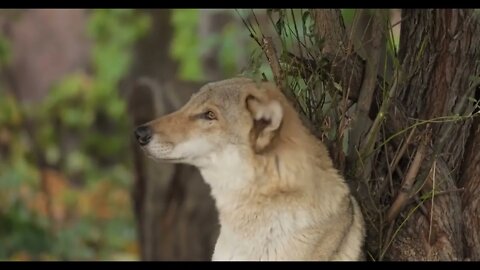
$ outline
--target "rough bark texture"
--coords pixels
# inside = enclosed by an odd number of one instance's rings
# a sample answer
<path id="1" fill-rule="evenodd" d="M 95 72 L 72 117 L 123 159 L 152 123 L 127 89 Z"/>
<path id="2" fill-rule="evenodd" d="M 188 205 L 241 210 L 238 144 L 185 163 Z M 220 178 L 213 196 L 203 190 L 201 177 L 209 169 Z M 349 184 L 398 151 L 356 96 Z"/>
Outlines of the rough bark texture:
<path id="1" fill-rule="evenodd" d="M 403 14 L 404 21 L 401 32 L 400 59 L 406 80 L 397 93 L 397 100 L 405 110 L 405 115 L 412 118 L 428 119 L 457 113 L 464 115 L 472 111 L 472 105 L 465 104 L 465 96 L 472 97 L 472 76 L 479 76 L 480 40 L 480 27 L 471 10 L 405 10 Z M 408 260 L 460 260 L 464 258 L 463 243 L 463 226 L 461 198 L 463 194 L 459 192 L 450 192 L 426 201 L 427 216 L 419 210 L 412 215 L 393 246 L 390 256 L 395 259 Z M 429 158 L 435 158 L 436 178 L 434 187 L 432 180 L 433 169 L 429 166 L 425 166 L 424 170 L 431 170 L 428 181 L 436 191 L 451 191 L 457 188 L 459 181 L 459 171 L 465 152 L 465 143 L 470 133 L 471 119 L 457 123 L 443 123 L 432 126 L 434 136 L 431 143 L 438 154 Z M 428 159 L 423 162 L 424 166 L 429 164 Z M 418 237 L 424 240 L 419 243 Z"/>
<path id="2" fill-rule="evenodd" d="M 350 42 L 347 35 L 341 15 L 340 10 L 323 9 L 313 10 L 316 26 L 317 35 L 324 39 L 325 43 L 322 52 L 327 59 L 331 62 L 331 66 L 332 74 L 336 80 L 340 82 L 344 90 L 352 100 L 357 98 L 359 94 L 364 71 L 364 61 L 359 55 L 354 52 L 353 47 L 353 42 Z"/>
<path id="3" fill-rule="evenodd" d="M 407 10 L 402 17 L 406 19 L 402 25 L 400 51 L 399 57 L 405 71 L 405 85 L 398 93 L 397 100 L 407 109 L 407 116 L 423 119 L 428 119 L 436 117 L 450 115 L 455 112 L 455 108 L 466 94 L 473 98 L 472 85 L 473 81 L 472 76 L 478 76 L 480 71 L 478 62 L 480 39 L 478 35 L 480 28 L 478 21 L 472 11 L 462 10 L 443 10 L 413 11 Z M 458 169 L 464 153 L 464 144 L 457 143 L 466 141 L 471 122 L 467 121 L 465 125 L 454 125 L 450 139 L 444 149 L 449 155 L 444 157 L 454 173 L 454 177 L 458 177 Z M 442 131 L 447 124 L 434 128 L 434 133 Z M 467 106 L 469 110 L 461 110 L 470 112 L 472 106 Z"/>
<path id="4" fill-rule="evenodd" d="M 480 260 L 480 195 L 480 120 L 478 117 L 474 122 L 471 129 L 469 138 L 466 145 L 466 151 L 463 165 L 461 170 L 462 176 L 460 186 L 465 188 L 462 198 L 463 206 L 463 211 L 462 216 L 464 224 L 465 256 L 471 260 Z M 476 91 L 480 94 L 480 89 Z"/>
<path id="5" fill-rule="evenodd" d="M 136 217 L 142 260 L 209 260 L 212 253 L 214 242 L 217 236 L 218 227 L 217 214 L 208 187 L 203 181 L 197 169 L 186 165 L 176 165 L 159 163 L 149 159 L 133 141 L 133 146 L 136 175 L 133 191 L 134 209 Z M 133 66 L 130 76 L 123 82 L 123 87 L 128 94 L 129 108 L 132 114 L 133 126 L 137 126 L 160 116 L 171 112 L 183 105 L 194 91 L 198 90 L 199 84 L 182 84 L 175 79 L 176 71 L 176 65 L 169 57 L 168 52 L 172 33 L 170 25 L 170 10 L 150 10 L 145 12 L 152 18 L 152 28 L 150 34 L 145 38 L 139 41 L 135 54 Z"/>
<path id="6" fill-rule="evenodd" d="M 420 190 L 405 206 L 394 224 L 384 224 L 381 217 L 386 211 L 371 206 L 371 202 L 365 205 L 365 196 L 359 196 L 367 217 L 368 231 L 367 246 L 374 258 L 398 260 L 448 260 L 479 259 L 480 242 L 479 225 L 480 202 L 477 195 L 480 190 L 480 140 L 479 121 L 477 117 L 472 123 L 471 119 L 430 124 L 432 138 L 428 140 L 428 150 L 414 181 L 414 188 L 407 191 Z M 403 10 L 402 17 L 399 58 L 401 65 L 401 77 L 396 92 L 392 92 L 394 100 L 389 109 L 384 131 L 378 133 L 377 143 L 421 120 L 444 116 L 467 115 L 474 109 L 467 97 L 473 97 L 476 88 L 476 98 L 480 96 L 477 79 L 480 73 L 480 22 L 473 10 Z M 419 144 L 419 138 L 426 130 L 426 124 L 418 127 L 411 141 L 403 146 L 409 132 L 395 138 L 385 147 L 375 152 L 376 157 L 369 182 L 369 196 L 377 196 L 375 192 L 384 192 L 388 186 L 400 193 L 401 180 L 412 165 L 410 162 Z M 326 48 L 341 48 L 346 44 L 341 23 L 335 21 L 341 20 L 338 10 L 315 11 L 318 32 L 328 39 Z M 349 70 L 358 74 L 351 76 L 363 79 L 359 83 L 350 85 L 352 93 L 358 91 L 355 96 L 360 96 L 365 78 L 361 76 L 366 65 L 360 61 L 359 66 Z M 397 194 L 376 197 L 374 204 L 390 205 Z M 387 157 L 392 158 L 403 147 L 397 167 L 391 169 Z M 332 69 L 333 75 L 341 81 L 342 74 L 341 67 Z M 378 241 L 384 241 L 383 249 L 389 247 L 383 257 Z M 419 204 L 419 196 L 427 196 L 426 200 L 414 211 Z M 394 237 L 392 245 L 387 245 L 389 237 Z M 377 88 L 377 97 L 383 97 Z M 353 190 L 360 195 L 365 192 Z M 433 189 L 437 195 L 431 196 Z M 464 186 L 464 191 L 457 189 Z"/>

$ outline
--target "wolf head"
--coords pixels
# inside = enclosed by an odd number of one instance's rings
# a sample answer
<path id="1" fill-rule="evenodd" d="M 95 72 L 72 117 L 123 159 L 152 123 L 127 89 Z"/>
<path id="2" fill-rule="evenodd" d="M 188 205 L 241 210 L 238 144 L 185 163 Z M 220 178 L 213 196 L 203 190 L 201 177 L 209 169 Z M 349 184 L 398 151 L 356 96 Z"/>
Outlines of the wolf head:
<path id="1" fill-rule="evenodd" d="M 285 117 L 285 110 L 288 105 L 287 100 L 274 84 L 263 82 L 258 82 L 245 78 L 234 78 L 226 80 L 207 84 L 191 97 L 187 104 L 177 111 L 154 120 L 139 127 L 135 131 L 136 138 L 141 147 L 152 157 L 163 162 L 185 163 L 199 166 L 208 162 L 210 156 L 227 148 L 235 148 L 256 153 L 262 153 L 274 146 Z"/>

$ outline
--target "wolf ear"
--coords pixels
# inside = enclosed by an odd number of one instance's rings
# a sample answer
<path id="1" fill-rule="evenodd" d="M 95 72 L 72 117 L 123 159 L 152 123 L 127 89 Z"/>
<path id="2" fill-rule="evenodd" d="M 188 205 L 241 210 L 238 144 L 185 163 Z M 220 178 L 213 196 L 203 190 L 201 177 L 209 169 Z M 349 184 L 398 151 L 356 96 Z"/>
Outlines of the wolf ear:
<path id="1" fill-rule="evenodd" d="M 256 152 L 260 152 L 266 148 L 272 141 L 277 133 L 282 123 L 283 117 L 283 109 L 279 101 L 275 100 L 272 100 L 265 102 L 251 95 L 247 97 L 246 102 L 247 107 L 251 114 L 254 121 L 253 130 L 252 128 L 251 137 L 254 148 Z"/>

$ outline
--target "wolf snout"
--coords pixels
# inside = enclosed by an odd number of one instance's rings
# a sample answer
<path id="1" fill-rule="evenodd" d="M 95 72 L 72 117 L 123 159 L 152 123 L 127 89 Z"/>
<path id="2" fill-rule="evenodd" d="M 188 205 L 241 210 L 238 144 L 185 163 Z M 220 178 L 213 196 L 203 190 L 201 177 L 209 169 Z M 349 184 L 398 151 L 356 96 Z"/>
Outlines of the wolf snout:
<path id="1" fill-rule="evenodd" d="M 140 145 L 144 146 L 150 142 L 152 138 L 152 131 L 150 127 L 146 125 L 144 125 L 135 129 L 135 136 Z"/>

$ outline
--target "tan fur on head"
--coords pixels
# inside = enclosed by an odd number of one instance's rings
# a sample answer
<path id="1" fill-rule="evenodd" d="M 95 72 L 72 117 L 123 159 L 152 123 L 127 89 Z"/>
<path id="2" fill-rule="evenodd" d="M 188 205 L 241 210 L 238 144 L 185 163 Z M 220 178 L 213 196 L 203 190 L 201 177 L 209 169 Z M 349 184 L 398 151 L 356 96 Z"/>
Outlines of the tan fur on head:
<path id="1" fill-rule="evenodd" d="M 258 83 L 246 78 L 235 78 L 227 80 L 210 83 L 201 88 L 184 107 L 178 111 L 146 124 L 154 132 L 150 142 L 141 146 L 149 155 L 161 161 L 189 163 L 199 168 L 204 179 L 210 186 L 219 214 L 221 230 L 213 256 L 213 260 L 357 260 L 363 258 L 362 248 L 365 234 L 364 222 L 359 206 L 342 177 L 334 168 L 325 146 L 304 127 L 295 109 L 274 84 L 264 82 Z"/>

